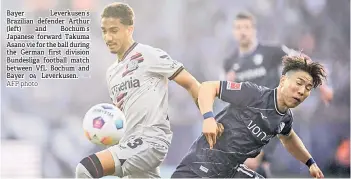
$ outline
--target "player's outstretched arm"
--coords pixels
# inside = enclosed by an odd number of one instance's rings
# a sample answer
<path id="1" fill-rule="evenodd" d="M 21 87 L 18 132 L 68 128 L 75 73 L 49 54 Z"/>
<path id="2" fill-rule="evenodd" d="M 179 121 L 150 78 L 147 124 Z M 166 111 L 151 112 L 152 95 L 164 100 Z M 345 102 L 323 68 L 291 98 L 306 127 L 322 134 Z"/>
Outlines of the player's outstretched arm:
<path id="1" fill-rule="evenodd" d="M 290 132 L 287 136 L 283 135 L 279 135 L 279 138 L 284 147 L 286 148 L 288 152 L 294 156 L 295 158 L 308 166 L 311 176 L 319 178 L 323 178 L 324 176 L 323 174 L 313 159 L 311 155 L 306 148 L 301 140 L 298 136 L 294 131 L 292 128 Z"/>
<path id="2" fill-rule="evenodd" d="M 200 87 L 200 83 L 187 71 L 184 68 L 173 80 L 178 84 L 187 90 L 191 95 L 196 105 L 198 106 L 198 95 Z"/>
<path id="3" fill-rule="evenodd" d="M 209 81 L 201 84 L 198 97 L 198 100 L 200 111 L 203 114 L 207 113 L 205 112 L 213 111 L 213 105 L 215 98 L 219 95 L 220 87 L 220 81 Z"/>
<path id="4" fill-rule="evenodd" d="M 216 97 L 219 93 L 220 86 L 220 82 L 218 81 L 212 81 L 210 82 L 205 82 L 201 84 L 199 92 L 198 100 L 200 111 L 204 118 L 205 119 L 203 123 L 203 133 L 207 140 L 211 149 L 212 149 L 216 142 L 217 136 L 221 134 L 218 131 L 218 126 L 216 120 L 214 119 L 213 108 L 213 104 Z M 222 131 L 223 133 L 223 128 Z"/>

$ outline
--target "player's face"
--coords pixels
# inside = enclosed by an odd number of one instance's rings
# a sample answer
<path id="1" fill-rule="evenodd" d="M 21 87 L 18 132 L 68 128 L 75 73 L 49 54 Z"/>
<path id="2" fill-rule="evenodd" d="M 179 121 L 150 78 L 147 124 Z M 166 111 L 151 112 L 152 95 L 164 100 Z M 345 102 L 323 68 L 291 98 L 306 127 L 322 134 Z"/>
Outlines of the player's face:
<path id="1" fill-rule="evenodd" d="M 282 94 L 284 101 L 285 105 L 289 108 L 293 108 L 297 106 L 301 103 L 309 96 L 313 86 L 312 87 L 313 80 L 311 76 L 306 72 L 302 71 L 295 71 L 297 72 L 292 72 L 283 77 L 281 81 L 282 89 Z"/>
<path id="2" fill-rule="evenodd" d="M 131 35 L 133 28 L 132 26 L 128 26 L 121 24 L 120 19 L 118 18 L 102 18 L 101 23 L 101 27 L 103 35 L 103 38 L 106 44 L 112 53 L 116 54 L 117 53 L 123 53 L 125 49 L 125 45 L 128 40 L 131 36 Z"/>
<path id="3" fill-rule="evenodd" d="M 233 33 L 235 40 L 237 40 L 241 46 L 247 46 L 252 43 L 256 35 L 256 30 L 254 26 L 254 25 L 250 19 L 237 19 L 239 20 L 235 20 L 233 26 Z"/>

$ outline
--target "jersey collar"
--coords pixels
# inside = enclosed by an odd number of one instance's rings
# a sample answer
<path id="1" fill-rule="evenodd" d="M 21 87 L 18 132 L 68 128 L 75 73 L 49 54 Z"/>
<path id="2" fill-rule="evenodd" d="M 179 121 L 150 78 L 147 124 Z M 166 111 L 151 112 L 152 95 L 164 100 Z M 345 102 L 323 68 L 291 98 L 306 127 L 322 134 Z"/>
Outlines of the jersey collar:
<path id="1" fill-rule="evenodd" d="M 278 108 L 277 97 L 277 88 L 276 88 L 272 91 L 274 91 L 274 106 L 276 111 L 279 115 L 283 116 L 286 114 L 281 112 L 280 112 Z"/>
<path id="2" fill-rule="evenodd" d="M 257 38 L 256 40 L 254 40 L 253 44 L 253 48 L 247 52 L 242 53 L 242 52 L 239 51 L 239 56 L 241 57 L 251 54 L 256 51 L 259 45 Z"/>
<path id="3" fill-rule="evenodd" d="M 135 48 L 138 43 L 136 42 L 134 42 L 126 51 L 120 61 L 123 61 L 130 52 Z"/>

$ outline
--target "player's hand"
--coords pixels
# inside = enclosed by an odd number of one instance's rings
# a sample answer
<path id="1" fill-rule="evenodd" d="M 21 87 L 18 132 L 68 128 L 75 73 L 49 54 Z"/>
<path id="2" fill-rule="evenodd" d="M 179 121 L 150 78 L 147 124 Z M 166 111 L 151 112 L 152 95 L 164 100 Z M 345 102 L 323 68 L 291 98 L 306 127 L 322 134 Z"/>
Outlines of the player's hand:
<path id="1" fill-rule="evenodd" d="M 220 123 L 217 123 L 217 138 L 219 138 L 222 134 L 224 130 L 224 126 Z"/>
<path id="2" fill-rule="evenodd" d="M 312 177 L 319 178 L 324 178 L 324 176 L 322 172 L 319 168 L 316 163 L 315 163 L 311 165 L 309 169 L 310 174 Z"/>
<path id="3" fill-rule="evenodd" d="M 333 90 L 327 86 L 324 85 L 320 87 L 321 98 L 326 105 L 328 105 L 333 98 Z"/>
<path id="4" fill-rule="evenodd" d="M 213 118 L 208 118 L 203 121 L 203 127 L 202 131 L 204 135 L 205 136 L 208 143 L 209 143 L 210 149 L 212 149 L 216 142 L 217 132 L 217 123 L 215 119 Z"/>

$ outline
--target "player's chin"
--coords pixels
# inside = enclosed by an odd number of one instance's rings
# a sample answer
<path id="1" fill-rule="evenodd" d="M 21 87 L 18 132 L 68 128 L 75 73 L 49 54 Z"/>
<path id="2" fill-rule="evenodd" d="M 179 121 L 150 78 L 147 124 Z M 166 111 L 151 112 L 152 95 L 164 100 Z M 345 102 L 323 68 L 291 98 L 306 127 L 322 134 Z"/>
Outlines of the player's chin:
<path id="1" fill-rule="evenodd" d="M 119 49 L 117 48 L 109 48 L 111 53 L 113 54 L 117 54 Z"/>
<path id="2" fill-rule="evenodd" d="M 108 46 L 111 53 L 113 54 L 117 54 L 119 49 L 116 45 L 111 45 L 113 46 Z"/>
<path id="3" fill-rule="evenodd" d="M 118 50 L 112 50 L 111 48 L 110 52 L 113 54 L 117 54 Z"/>
<path id="4" fill-rule="evenodd" d="M 242 41 L 241 39 L 240 46 L 245 47 L 249 46 L 250 42 L 246 39 L 243 39 Z"/>
<path id="5" fill-rule="evenodd" d="M 293 108 L 297 107 L 300 103 L 301 102 L 291 102 L 287 104 L 288 109 L 289 108 Z"/>

